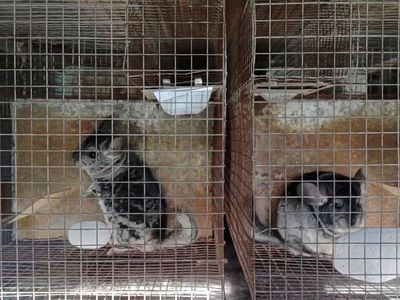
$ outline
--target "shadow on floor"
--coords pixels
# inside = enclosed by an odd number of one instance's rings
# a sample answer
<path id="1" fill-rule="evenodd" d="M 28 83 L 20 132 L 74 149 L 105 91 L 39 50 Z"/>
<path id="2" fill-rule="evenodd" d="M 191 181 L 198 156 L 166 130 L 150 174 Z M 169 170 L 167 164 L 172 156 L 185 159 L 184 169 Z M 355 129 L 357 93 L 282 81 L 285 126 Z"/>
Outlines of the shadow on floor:
<path id="1" fill-rule="evenodd" d="M 250 300 L 251 298 L 248 285 L 243 272 L 240 264 L 230 235 L 229 230 L 225 222 L 225 242 L 226 240 L 225 249 L 225 257 L 227 261 L 225 265 L 225 300 Z"/>

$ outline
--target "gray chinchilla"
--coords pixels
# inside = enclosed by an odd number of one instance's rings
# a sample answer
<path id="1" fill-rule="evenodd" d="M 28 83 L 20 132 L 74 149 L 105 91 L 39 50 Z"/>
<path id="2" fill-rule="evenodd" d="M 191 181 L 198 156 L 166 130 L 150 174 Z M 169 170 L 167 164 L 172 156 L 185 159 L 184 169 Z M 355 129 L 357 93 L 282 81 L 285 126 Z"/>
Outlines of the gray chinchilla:
<path id="1" fill-rule="evenodd" d="M 332 256 L 335 239 L 360 229 L 364 223 L 364 211 L 363 198 L 366 181 L 363 172 L 360 168 L 352 178 L 336 173 L 319 171 L 307 173 L 291 181 L 287 188 L 286 195 L 279 200 L 277 211 L 277 220 L 276 229 L 267 228 L 256 217 L 255 239 L 260 242 L 267 242 L 284 245 L 293 255 L 305 255 Z M 266 234 L 267 229 L 272 234 Z"/>

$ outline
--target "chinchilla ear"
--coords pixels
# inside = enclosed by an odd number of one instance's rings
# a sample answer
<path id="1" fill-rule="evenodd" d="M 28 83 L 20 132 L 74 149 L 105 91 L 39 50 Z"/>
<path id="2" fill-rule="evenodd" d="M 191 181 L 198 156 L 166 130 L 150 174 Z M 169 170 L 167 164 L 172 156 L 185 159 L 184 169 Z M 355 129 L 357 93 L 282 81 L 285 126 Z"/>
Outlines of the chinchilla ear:
<path id="1" fill-rule="evenodd" d="M 353 177 L 352 179 L 358 181 L 366 181 L 366 177 L 362 168 L 360 168 Z"/>
<path id="2" fill-rule="evenodd" d="M 111 142 L 109 147 L 111 151 L 112 150 L 123 150 L 125 148 L 126 144 L 126 138 L 121 136 L 117 136 L 119 137 L 114 137 Z"/>
<path id="3" fill-rule="evenodd" d="M 305 183 L 298 184 L 296 190 L 298 195 L 301 195 L 304 202 L 310 205 L 317 206 L 321 206 L 325 204 L 328 200 L 327 194 L 324 187 L 321 185 L 323 185 L 321 182 L 319 188 L 316 184 L 308 182 L 303 182 Z"/>
<path id="4" fill-rule="evenodd" d="M 367 191 L 367 180 L 362 168 L 360 168 L 353 177 L 352 180 L 356 181 L 356 183 L 359 183 L 361 194 L 361 195 L 365 195 Z"/>

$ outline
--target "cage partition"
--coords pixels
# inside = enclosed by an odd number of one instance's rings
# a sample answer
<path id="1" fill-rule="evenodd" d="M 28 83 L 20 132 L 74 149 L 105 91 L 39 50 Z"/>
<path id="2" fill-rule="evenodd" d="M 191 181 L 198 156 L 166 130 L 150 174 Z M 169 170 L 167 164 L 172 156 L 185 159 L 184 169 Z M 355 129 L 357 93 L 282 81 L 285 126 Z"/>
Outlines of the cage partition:
<path id="1" fill-rule="evenodd" d="M 395 250 L 386 265 L 384 248 L 388 244 L 397 249 L 399 163 L 398 159 L 399 99 L 399 3 L 395 1 L 255 1 L 232 1 L 227 4 L 227 47 L 228 51 L 226 180 L 225 187 L 227 220 L 253 299 L 386 299 L 399 297 L 396 262 L 399 257 Z M 349 243 L 353 235 L 347 227 L 348 242 L 331 237 L 330 241 L 312 241 L 318 248 L 331 244 L 333 249 L 332 257 L 323 257 L 317 253 L 292 254 L 293 244 L 285 238 L 285 232 L 290 232 L 292 222 L 302 211 L 293 212 L 287 204 L 293 192 L 293 185 L 296 177 L 313 172 L 334 172 L 352 178 L 361 167 L 366 175 L 366 190 L 362 197 L 364 224 L 354 229 L 354 234 L 364 234 L 356 244 Z M 305 228 L 322 228 L 317 225 L 298 225 L 304 236 L 298 236 L 300 246 L 307 247 Z M 255 240 L 253 232 L 258 228 L 267 236 L 279 236 L 280 240 Z M 349 246 L 347 255 L 341 258 L 344 270 L 339 271 L 337 253 L 342 245 Z M 385 267 L 371 273 L 368 260 L 374 257 Z M 379 250 L 360 257 L 353 253 L 354 249 L 370 249 L 374 247 Z M 368 239 L 371 232 L 378 233 L 375 243 Z M 384 238 L 384 232 L 394 232 L 390 241 Z M 331 195 L 328 200 L 335 204 L 339 197 Z M 335 179 L 332 184 L 339 187 L 340 181 Z M 358 259 L 360 268 L 353 269 Z M 314 185 L 324 185 L 321 180 Z"/>
<path id="2" fill-rule="evenodd" d="M 192 299 L 223 299 L 223 226 L 225 99 L 225 49 L 224 0 L 198 1 L 102 1 L 22 1 L 3 1 L 0 5 L 1 181 L 1 206 L 0 295 L 2 299 L 24 298 L 51 299 Z M 146 182 L 160 187 L 155 202 L 165 200 L 165 209 L 148 218 L 150 211 L 142 211 L 143 221 L 127 221 L 133 213 L 129 210 L 113 215 L 123 223 L 110 220 L 100 183 L 87 167 L 97 163 L 106 172 L 111 172 L 112 208 L 117 210 L 118 193 L 113 176 L 136 167 L 135 172 L 148 172 L 136 186 L 146 194 Z M 136 239 L 135 233 L 146 235 L 153 217 L 160 215 L 166 218 L 166 245 L 143 251 L 144 244 L 122 247 L 113 244 L 118 237 L 117 228 Z M 130 153 L 125 160 L 99 161 L 115 152 Z M 87 249 L 85 228 L 89 223 L 92 242 Z M 189 231 L 185 244 L 173 237 Z M 105 246 L 101 229 L 113 235 Z M 124 184 L 132 191 L 134 174 Z M 91 148 L 84 148 L 91 138 L 96 141 Z M 93 182 L 97 184 L 94 194 L 90 192 Z M 78 233 L 73 240 L 71 227 Z M 136 201 L 132 194 L 126 201 Z M 101 124 L 111 124 L 108 130 Z M 191 224 L 181 222 L 181 216 Z M 83 162 L 83 157 L 94 159 Z"/>

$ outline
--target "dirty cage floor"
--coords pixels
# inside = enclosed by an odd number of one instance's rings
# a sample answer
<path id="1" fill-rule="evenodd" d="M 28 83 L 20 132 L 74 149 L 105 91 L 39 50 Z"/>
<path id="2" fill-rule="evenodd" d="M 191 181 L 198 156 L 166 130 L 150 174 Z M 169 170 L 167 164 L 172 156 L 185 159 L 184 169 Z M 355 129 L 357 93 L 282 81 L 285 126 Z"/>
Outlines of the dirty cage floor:
<path id="1" fill-rule="evenodd" d="M 221 299 L 221 280 L 214 241 L 210 239 L 203 239 L 188 247 L 172 249 L 160 252 L 145 253 L 134 251 L 130 251 L 120 255 L 111 257 L 106 255 L 108 249 L 94 250 L 83 250 L 73 247 L 66 241 L 60 240 L 22 241 L 14 242 L 1 248 L 1 273 L 2 299 L 10 299 L 14 298 L 25 299 L 37 298 L 66 299 L 74 299 L 83 295 L 87 299 L 99 297 L 103 299 L 128 296 L 148 297 L 158 299 L 178 296 L 182 299 L 194 297 L 198 299 Z"/>
<path id="2" fill-rule="evenodd" d="M 318 259 L 310 257 L 294 257 L 283 249 L 276 247 L 261 244 L 257 244 L 255 248 L 255 271 L 257 279 L 255 285 L 255 299 L 361 299 L 398 299 L 399 295 L 398 285 L 395 279 L 383 284 L 377 283 L 370 283 L 353 279 L 336 271 L 333 266 L 331 260 Z"/>

